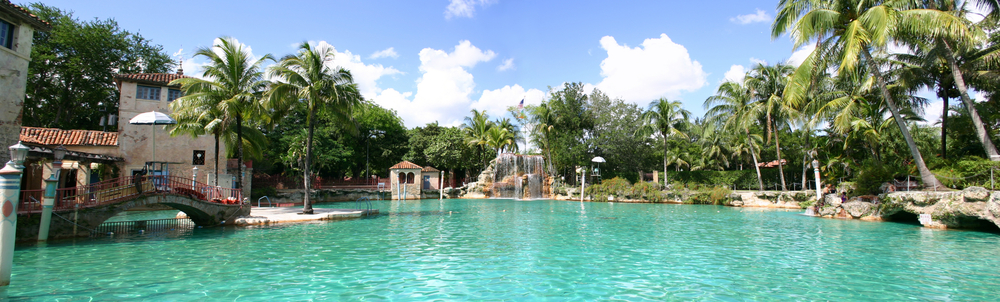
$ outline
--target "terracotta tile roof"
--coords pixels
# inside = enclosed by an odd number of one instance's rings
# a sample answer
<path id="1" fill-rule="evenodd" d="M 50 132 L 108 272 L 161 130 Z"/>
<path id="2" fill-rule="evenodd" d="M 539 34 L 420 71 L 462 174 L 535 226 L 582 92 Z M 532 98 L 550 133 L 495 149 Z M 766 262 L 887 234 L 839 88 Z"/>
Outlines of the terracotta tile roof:
<path id="1" fill-rule="evenodd" d="M 430 166 L 428 166 L 421 169 L 422 172 L 439 172 L 441 171 Z"/>
<path id="2" fill-rule="evenodd" d="M 17 5 L 13 4 L 8 0 L 0 0 L 0 11 L 6 12 L 18 18 L 22 21 L 30 24 L 35 27 L 39 31 L 47 31 L 51 30 L 51 25 L 47 22 L 40 19 L 23 8 Z"/>
<path id="3" fill-rule="evenodd" d="M 170 82 L 177 79 L 185 78 L 189 78 L 191 77 L 180 74 L 168 73 L 142 73 L 138 74 L 116 74 L 114 78 L 118 81 L 124 81 L 142 83 L 166 86 Z"/>
<path id="4" fill-rule="evenodd" d="M 769 162 L 759 163 L 758 162 L 758 167 L 769 168 L 777 167 L 779 164 L 778 160 L 774 160 Z M 787 165 L 787 160 L 783 159 L 782 159 L 780 164 L 783 165 L 781 166 Z"/>
<path id="5" fill-rule="evenodd" d="M 421 169 L 421 167 L 411 162 L 407 161 L 403 161 L 403 162 L 398 163 L 390 168 L 391 169 Z"/>
<path id="6" fill-rule="evenodd" d="M 22 127 L 20 134 L 20 140 L 24 142 L 45 145 L 89 146 L 118 146 L 118 132 L 106 132 L 86 130 L 67 130 L 52 128 Z"/>

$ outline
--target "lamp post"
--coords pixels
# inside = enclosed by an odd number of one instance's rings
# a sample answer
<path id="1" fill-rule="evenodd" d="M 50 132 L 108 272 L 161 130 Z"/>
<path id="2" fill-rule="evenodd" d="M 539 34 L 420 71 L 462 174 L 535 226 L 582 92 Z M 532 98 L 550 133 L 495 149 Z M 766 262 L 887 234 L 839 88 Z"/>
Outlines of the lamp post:
<path id="1" fill-rule="evenodd" d="M 60 175 L 62 163 L 62 160 L 66 153 L 66 149 L 61 145 L 52 150 L 54 160 L 52 163 L 52 171 L 49 178 L 45 180 L 46 188 L 43 199 L 42 207 L 43 206 L 38 237 L 38 241 L 46 241 L 48 237 L 51 222 L 51 218 L 56 196 L 56 191 Z"/>
<path id="2" fill-rule="evenodd" d="M 0 214 L 4 214 L 0 223 L 0 287 L 10 285 L 12 262 L 15 242 L 18 198 L 20 194 L 20 183 L 22 172 L 24 168 L 23 163 L 28 152 L 29 148 L 19 143 L 8 148 L 10 153 L 11 160 L 0 170 Z"/>
<path id="3" fill-rule="evenodd" d="M 372 130 L 366 139 L 366 176 L 370 181 L 371 177 L 370 172 L 369 158 L 370 140 L 376 138 L 378 134 L 379 135 L 384 134 L 384 131 L 378 130 Z"/>

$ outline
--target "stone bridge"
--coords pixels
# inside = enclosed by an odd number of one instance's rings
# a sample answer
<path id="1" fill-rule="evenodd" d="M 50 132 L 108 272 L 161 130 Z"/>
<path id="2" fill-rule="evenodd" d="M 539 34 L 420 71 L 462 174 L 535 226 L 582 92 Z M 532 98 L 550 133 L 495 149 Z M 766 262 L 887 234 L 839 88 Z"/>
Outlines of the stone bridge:
<path id="1" fill-rule="evenodd" d="M 237 217 L 250 215 L 251 206 L 242 202 L 239 190 L 221 188 L 194 182 L 188 179 L 173 177 L 157 177 L 146 176 L 138 180 L 131 177 L 125 177 L 94 184 L 84 187 L 61 189 L 57 193 L 50 226 L 49 238 L 62 238 L 87 236 L 103 222 L 121 212 L 132 208 L 158 204 L 168 206 L 183 212 L 197 225 L 206 227 L 232 223 Z M 24 192 L 24 198 L 18 208 L 17 240 L 28 240 L 37 238 L 41 217 L 41 206 L 31 192 Z"/>

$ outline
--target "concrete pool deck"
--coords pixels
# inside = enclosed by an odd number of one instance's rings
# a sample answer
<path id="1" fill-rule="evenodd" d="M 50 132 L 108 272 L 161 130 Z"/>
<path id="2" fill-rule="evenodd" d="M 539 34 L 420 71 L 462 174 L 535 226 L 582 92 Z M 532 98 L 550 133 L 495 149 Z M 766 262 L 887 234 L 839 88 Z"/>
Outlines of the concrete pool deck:
<path id="1" fill-rule="evenodd" d="M 250 225 L 261 225 L 281 223 L 309 222 L 314 221 L 331 220 L 350 219 L 359 218 L 371 215 L 376 215 L 379 213 L 378 209 L 365 210 L 355 209 L 314 208 L 314 214 L 300 214 L 303 208 L 299 207 L 253 207 L 249 216 L 235 218 L 234 224 L 239 226 Z"/>

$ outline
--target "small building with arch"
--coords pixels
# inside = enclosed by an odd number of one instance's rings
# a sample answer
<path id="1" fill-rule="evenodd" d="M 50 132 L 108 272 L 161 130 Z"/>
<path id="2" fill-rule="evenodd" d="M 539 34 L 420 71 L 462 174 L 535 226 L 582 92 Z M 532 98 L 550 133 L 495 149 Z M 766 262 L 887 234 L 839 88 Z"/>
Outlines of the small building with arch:
<path id="1" fill-rule="evenodd" d="M 395 200 L 402 199 L 420 199 L 422 195 L 422 185 L 420 180 L 422 167 L 406 160 L 390 167 L 390 175 L 391 199 Z"/>

